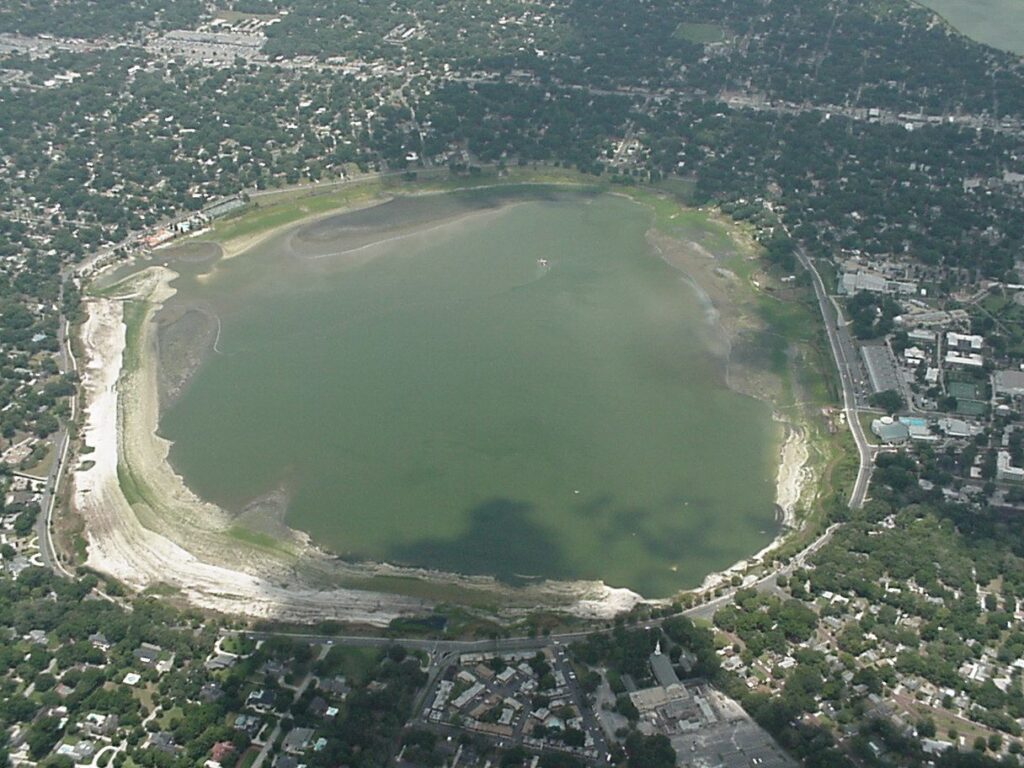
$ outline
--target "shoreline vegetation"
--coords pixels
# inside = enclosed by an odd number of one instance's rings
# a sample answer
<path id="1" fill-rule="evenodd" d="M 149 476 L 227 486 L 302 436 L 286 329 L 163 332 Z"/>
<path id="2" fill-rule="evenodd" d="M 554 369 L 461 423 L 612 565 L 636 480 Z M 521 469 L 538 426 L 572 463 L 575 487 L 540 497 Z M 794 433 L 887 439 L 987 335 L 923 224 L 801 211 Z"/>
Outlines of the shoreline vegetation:
<path id="1" fill-rule="evenodd" d="M 170 444 L 155 433 L 160 410 L 155 315 L 172 295 L 175 272 L 165 266 L 148 266 L 86 301 L 86 319 L 78 332 L 86 360 L 82 374 L 85 408 L 78 469 L 73 472 L 73 506 L 85 522 L 89 567 L 110 574 L 136 590 L 160 586 L 205 609 L 286 623 L 334 620 L 381 626 L 398 617 L 426 613 L 438 602 L 471 605 L 509 620 L 537 610 L 555 610 L 584 619 L 608 619 L 641 603 L 667 604 L 670 600 L 647 600 L 631 590 L 612 588 L 599 581 L 543 582 L 512 588 L 490 577 L 468 576 L 376 563 L 345 563 L 317 548 L 306 535 L 279 524 L 273 535 L 238 528 L 227 513 L 193 495 L 166 460 Z M 779 407 L 796 400 L 785 371 L 766 371 L 734 354 L 736 343 L 746 336 L 771 330 L 757 309 L 760 272 L 757 245 L 737 226 L 712 213 L 696 211 L 660 194 L 623 190 L 624 194 L 652 209 L 653 226 L 647 237 L 656 253 L 687 276 L 706 301 L 710 318 L 725 333 L 726 380 L 732 389 L 769 402 L 782 431 L 775 498 L 781 524 L 778 535 L 762 551 L 704 579 L 701 592 L 724 587 L 775 552 L 806 526 L 822 468 L 812 458 L 811 431 L 804 409 Z M 315 198 L 272 204 L 219 223 L 196 240 L 216 242 L 224 258 L 232 258 L 289 228 L 358 207 L 378 204 L 390 198 L 391 185 L 372 182 Z M 735 257 L 723 264 L 698 243 L 673 239 L 672 224 L 678 216 L 697 217 L 734 245 Z M 528 176 L 530 183 L 594 187 L 566 173 Z M 412 194 L 431 194 L 496 185 L 453 183 L 408 190 Z M 403 591 L 400 584 L 412 580 L 417 587 Z"/>

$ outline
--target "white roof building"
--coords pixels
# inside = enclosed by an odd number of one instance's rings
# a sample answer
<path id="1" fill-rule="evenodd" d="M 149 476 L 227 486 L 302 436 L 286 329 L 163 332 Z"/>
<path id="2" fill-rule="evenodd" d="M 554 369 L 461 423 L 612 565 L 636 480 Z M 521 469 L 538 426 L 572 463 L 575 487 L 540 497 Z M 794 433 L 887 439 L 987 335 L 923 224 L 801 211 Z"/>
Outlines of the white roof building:
<path id="1" fill-rule="evenodd" d="M 880 274 L 864 271 L 844 272 L 840 278 L 839 289 L 839 294 L 850 295 L 864 291 L 874 293 L 908 295 L 914 294 L 918 291 L 916 283 L 905 281 L 891 280 Z"/>
<path id="2" fill-rule="evenodd" d="M 997 455 L 997 470 L 996 475 L 997 479 L 1006 482 L 1024 482 L 1024 468 L 1012 465 L 1012 459 L 1009 451 L 1000 450 Z"/>
<path id="3" fill-rule="evenodd" d="M 950 331 L 946 333 L 946 340 L 948 348 L 963 351 L 980 352 L 983 346 L 983 337 L 979 335 L 969 334 L 962 334 Z"/>
<path id="4" fill-rule="evenodd" d="M 904 350 L 904 357 L 908 362 L 919 363 L 925 359 L 926 353 L 918 347 L 912 346 Z"/>
<path id="5" fill-rule="evenodd" d="M 945 362 L 950 365 L 955 365 L 978 368 L 984 366 L 984 358 L 979 354 L 972 353 L 966 354 L 961 354 L 955 351 L 948 351 L 945 357 Z"/>

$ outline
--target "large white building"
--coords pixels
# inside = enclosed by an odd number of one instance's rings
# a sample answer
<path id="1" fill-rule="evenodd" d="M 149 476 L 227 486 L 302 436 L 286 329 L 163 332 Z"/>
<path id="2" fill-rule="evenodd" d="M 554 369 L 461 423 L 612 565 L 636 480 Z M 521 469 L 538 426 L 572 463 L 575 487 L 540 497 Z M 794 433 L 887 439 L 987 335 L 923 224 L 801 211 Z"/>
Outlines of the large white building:
<path id="1" fill-rule="evenodd" d="M 983 347 L 983 336 L 972 334 L 963 334 L 950 331 L 946 333 L 946 342 L 948 349 L 962 352 L 977 353 L 981 351 Z"/>
<path id="2" fill-rule="evenodd" d="M 845 272 L 841 275 L 838 289 L 840 294 L 847 295 L 852 295 L 862 291 L 890 295 L 915 295 L 919 289 L 915 282 L 892 280 L 880 274 L 866 271 L 858 271 L 856 272 Z"/>
<path id="3" fill-rule="evenodd" d="M 1010 452 L 1005 450 L 1000 450 L 997 455 L 997 467 L 996 476 L 998 480 L 1006 482 L 1019 482 L 1024 483 L 1024 467 L 1013 466 Z"/>

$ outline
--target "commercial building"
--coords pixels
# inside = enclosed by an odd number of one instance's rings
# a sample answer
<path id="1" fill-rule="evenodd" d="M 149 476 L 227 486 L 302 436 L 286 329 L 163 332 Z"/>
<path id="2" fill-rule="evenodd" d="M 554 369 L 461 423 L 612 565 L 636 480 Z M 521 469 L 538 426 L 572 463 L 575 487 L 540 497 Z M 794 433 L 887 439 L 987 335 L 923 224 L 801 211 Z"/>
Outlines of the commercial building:
<path id="1" fill-rule="evenodd" d="M 1024 483 L 1024 467 L 1013 466 L 1010 452 L 1005 450 L 1000 450 L 997 455 L 997 469 L 996 474 L 997 480 L 1007 482 Z"/>
<path id="2" fill-rule="evenodd" d="M 893 420 L 892 417 L 887 416 L 872 420 L 871 431 L 884 442 L 888 444 L 897 444 L 905 442 L 910 438 L 910 431 L 908 426 L 898 421 Z"/>
<path id="3" fill-rule="evenodd" d="M 954 365 L 968 367 L 979 368 L 983 366 L 984 360 L 980 354 L 963 354 L 950 350 L 945 356 L 945 362 L 949 365 Z"/>
<path id="4" fill-rule="evenodd" d="M 885 345 L 863 345 L 861 349 L 861 353 L 873 391 L 877 393 L 890 390 L 900 391 L 900 384 L 898 370 L 889 347 Z"/>
<path id="5" fill-rule="evenodd" d="M 948 349 L 968 353 L 979 353 L 983 347 L 983 336 L 972 334 L 962 334 L 952 331 L 946 332 L 946 343 Z"/>
<path id="6" fill-rule="evenodd" d="M 876 273 L 865 271 L 844 272 L 841 276 L 838 288 L 838 292 L 843 295 L 853 295 L 859 292 L 867 292 L 888 295 L 913 295 L 917 293 L 918 288 L 916 283 L 906 281 L 892 280 Z"/>

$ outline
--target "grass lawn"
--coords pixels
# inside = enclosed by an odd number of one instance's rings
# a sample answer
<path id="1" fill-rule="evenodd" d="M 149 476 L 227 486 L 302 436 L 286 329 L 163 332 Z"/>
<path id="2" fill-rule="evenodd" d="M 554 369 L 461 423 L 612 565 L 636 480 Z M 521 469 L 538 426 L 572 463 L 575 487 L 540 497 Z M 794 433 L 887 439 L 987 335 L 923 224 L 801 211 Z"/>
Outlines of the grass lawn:
<path id="1" fill-rule="evenodd" d="M 492 168 L 475 175 L 450 177 L 447 169 L 417 170 L 415 178 L 407 179 L 400 176 L 382 177 L 372 175 L 333 186 L 310 184 L 290 188 L 255 198 L 248 208 L 214 223 L 212 234 L 201 235 L 199 240 L 213 240 L 220 243 L 251 236 L 322 213 L 373 200 L 393 192 L 413 193 L 432 191 L 448 191 L 500 184 L 535 183 L 551 183 L 594 184 L 599 182 L 594 178 L 569 169 L 545 168 L 512 168 L 500 177 Z"/>
<path id="2" fill-rule="evenodd" d="M 342 675 L 352 684 L 362 684 L 368 680 L 380 661 L 381 655 L 380 649 L 367 647 L 333 646 L 323 660 L 317 664 L 317 673 L 322 677 L 337 675 Z"/>
<path id="3" fill-rule="evenodd" d="M 726 38 L 726 29 L 716 24 L 693 22 L 684 22 L 679 24 L 674 33 L 675 37 L 695 43 L 702 44 L 721 42 Z"/>
<path id="4" fill-rule="evenodd" d="M 23 470 L 25 473 L 34 475 L 40 477 L 47 477 L 51 469 L 56 457 L 56 451 L 51 443 L 44 456 L 37 462 L 27 467 Z"/>

